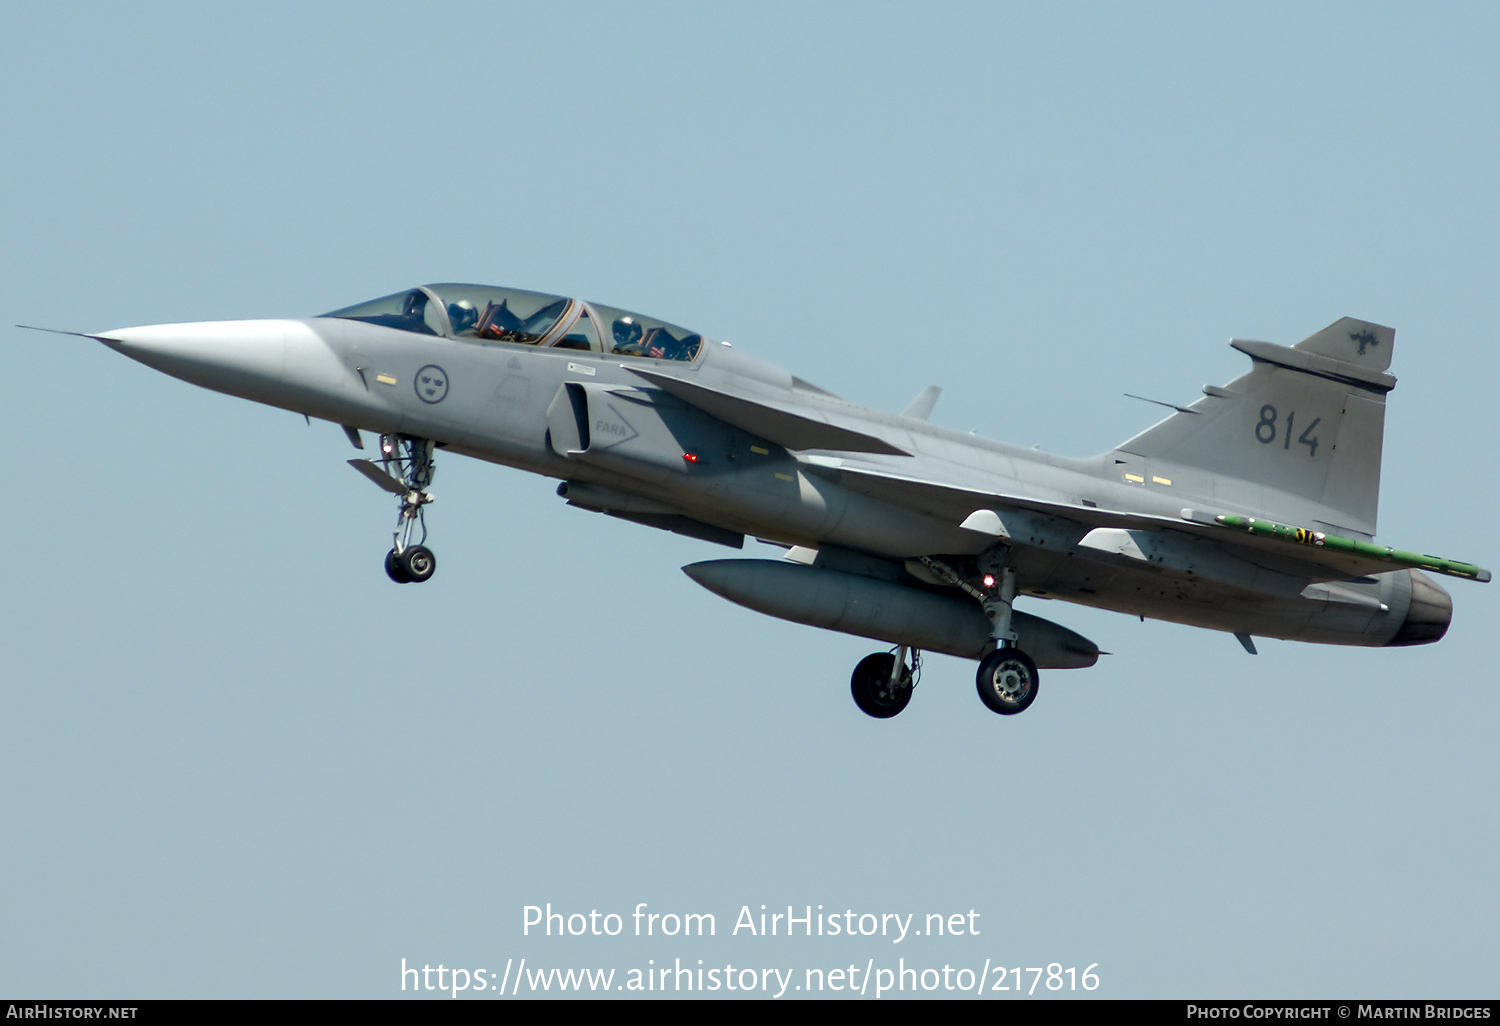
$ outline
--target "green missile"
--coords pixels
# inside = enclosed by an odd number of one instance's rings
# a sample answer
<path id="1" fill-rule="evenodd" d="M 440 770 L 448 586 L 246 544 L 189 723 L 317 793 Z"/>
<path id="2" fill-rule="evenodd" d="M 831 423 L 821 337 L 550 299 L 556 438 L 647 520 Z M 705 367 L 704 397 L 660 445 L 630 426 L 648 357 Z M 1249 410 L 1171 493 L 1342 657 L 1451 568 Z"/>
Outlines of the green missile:
<path id="1" fill-rule="evenodd" d="M 1231 515 L 1219 515 L 1214 518 L 1216 522 L 1229 527 L 1247 530 L 1256 534 L 1349 553 L 1390 563 L 1488 583 L 1492 576 L 1490 571 L 1473 564 L 1398 549 L 1302 528 L 1288 526 L 1257 518 Z"/>

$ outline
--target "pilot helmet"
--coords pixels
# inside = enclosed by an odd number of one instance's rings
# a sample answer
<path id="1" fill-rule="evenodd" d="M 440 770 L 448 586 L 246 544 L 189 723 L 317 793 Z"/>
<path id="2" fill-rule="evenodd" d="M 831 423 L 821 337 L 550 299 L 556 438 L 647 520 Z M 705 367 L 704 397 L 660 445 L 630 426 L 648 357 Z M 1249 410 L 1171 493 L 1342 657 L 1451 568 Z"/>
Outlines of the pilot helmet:
<path id="1" fill-rule="evenodd" d="M 643 333 L 641 325 L 629 316 L 613 321 L 612 332 L 616 346 L 627 345 L 639 341 Z"/>
<path id="2" fill-rule="evenodd" d="M 478 312 L 472 303 L 467 300 L 459 300 L 448 305 L 448 313 L 452 329 L 455 334 L 460 333 L 476 324 L 478 319 Z"/>

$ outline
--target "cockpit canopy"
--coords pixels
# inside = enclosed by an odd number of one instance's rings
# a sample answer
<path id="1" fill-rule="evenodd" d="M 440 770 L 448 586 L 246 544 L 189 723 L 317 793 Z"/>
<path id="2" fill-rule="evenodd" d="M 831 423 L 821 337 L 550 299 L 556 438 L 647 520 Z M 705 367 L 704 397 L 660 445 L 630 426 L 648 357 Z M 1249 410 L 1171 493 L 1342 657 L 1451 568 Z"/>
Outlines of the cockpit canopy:
<path id="1" fill-rule="evenodd" d="M 703 348 L 704 336 L 653 318 L 597 304 L 526 290 L 469 284 L 448 283 L 423 286 L 321 315 L 360 321 L 418 333 L 463 339 L 481 343 L 506 343 L 691 362 Z"/>

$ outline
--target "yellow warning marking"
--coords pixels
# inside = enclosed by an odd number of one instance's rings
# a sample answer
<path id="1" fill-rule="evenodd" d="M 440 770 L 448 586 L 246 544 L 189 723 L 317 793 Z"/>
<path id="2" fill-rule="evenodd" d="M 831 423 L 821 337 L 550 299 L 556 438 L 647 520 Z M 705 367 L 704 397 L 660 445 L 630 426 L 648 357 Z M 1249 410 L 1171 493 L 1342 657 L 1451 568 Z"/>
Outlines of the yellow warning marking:
<path id="1" fill-rule="evenodd" d="M 376 375 L 376 382 L 393 386 L 397 384 L 397 379 L 391 376 L 383 374 Z"/>
<path id="2" fill-rule="evenodd" d="M 795 481 L 794 476 L 780 472 L 776 472 L 775 475 L 778 479 L 790 482 Z"/>
<path id="3" fill-rule="evenodd" d="M 769 455 L 769 450 L 760 446 L 752 445 L 749 447 L 753 453 L 764 455 Z"/>
<path id="4" fill-rule="evenodd" d="M 1153 475 L 1152 480 L 1155 483 L 1168 486 L 1172 484 L 1171 480 L 1163 477 Z"/>
<path id="5" fill-rule="evenodd" d="M 1125 480 L 1137 483 L 1144 483 L 1144 477 L 1128 473 L 1127 473 L 1124 476 Z"/>

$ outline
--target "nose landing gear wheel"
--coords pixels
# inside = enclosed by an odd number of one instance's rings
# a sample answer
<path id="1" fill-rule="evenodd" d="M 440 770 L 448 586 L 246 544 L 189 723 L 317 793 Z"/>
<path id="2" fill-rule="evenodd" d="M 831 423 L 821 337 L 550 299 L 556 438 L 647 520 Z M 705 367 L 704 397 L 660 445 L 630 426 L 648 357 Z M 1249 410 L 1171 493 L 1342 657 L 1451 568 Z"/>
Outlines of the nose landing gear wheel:
<path id="1" fill-rule="evenodd" d="M 412 579 L 401 566 L 400 559 L 395 549 L 391 549 L 385 559 L 385 570 L 387 574 L 394 582 L 402 584 L 411 583 Z"/>
<path id="2" fill-rule="evenodd" d="M 398 567 L 409 582 L 422 583 L 431 578 L 436 568 L 435 555 L 423 545 L 416 545 L 408 548 L 397 557 Z"/>
<path id="3" fill-rule="evenodd" d="M 890 718 L 900 713 L 910 701 L 913 689 L 910 670 L 903 665 L 903 673 L 895 684 L 891 680 L 895 656 L 890 653 L 875 653 L 865 658 L 856 666 L 851 679 L 851 689 L 854 700 L 861 711 L 874 718 Z"/>
<path id="4" fill-rule="evenodd" d="M 1017 648 L 999 648 L 981 660 L 977 675 L 977 687 L 980 698 L 989 709 L 1001 715 L 1012 715 L 1024 711 L 1034 700 L 1037 694 L 1039 674 L 1034 662 Z"/>
<path id="5" fill-rule="evenodd" d="M 434 474 L 433 452 L 437 445 L 433 440 L 398 434 L 381 435 L 381 465 L 365 459 L 349 460 L 352 466 L 375 484 L 399 498 L 397 527 L 393 534 L 394 545 L 385 558 L 385 572 L 396 583 L 421 583 L 431 578 L 436 568 L 435 555 L 422 542 L 426 541 L 425 507 L 435 500 L 428 489 Z M 355 429 L 346 427 L 352 439 L 358 439 Z"/>

